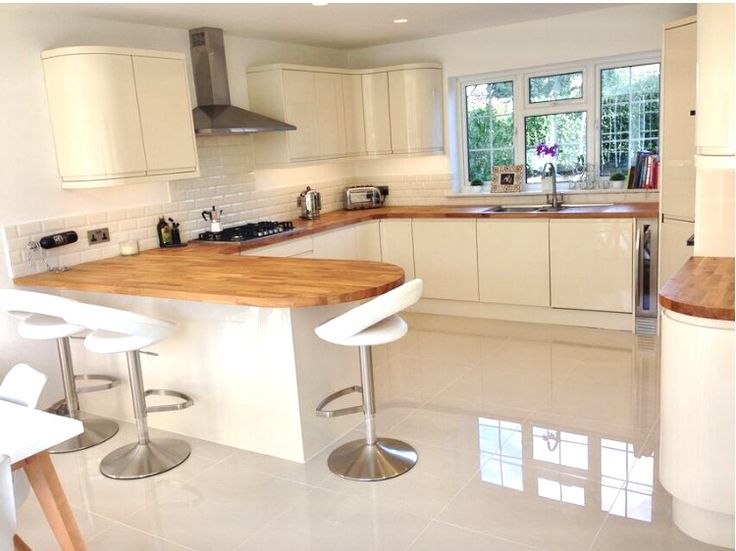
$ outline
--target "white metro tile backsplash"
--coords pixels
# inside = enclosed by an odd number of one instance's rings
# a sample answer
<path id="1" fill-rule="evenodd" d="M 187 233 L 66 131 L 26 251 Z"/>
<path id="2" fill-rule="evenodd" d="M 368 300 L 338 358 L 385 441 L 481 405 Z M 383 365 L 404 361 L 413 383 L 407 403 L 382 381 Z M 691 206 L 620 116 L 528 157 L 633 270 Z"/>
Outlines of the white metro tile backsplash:
<path id="1" fill-rule="evenodd" d="M 46 271 L 46 266 L 36 254 L 34 262 L 29 262 L 28 242 L 61 230 L 75 230 L 79 236 L 78 243 L 45 251 L 49 267 L 70 266 L 85 262 L 119 255 L 119 244 L 124 241 L 137 240 L 141 251 L 157 247 L 156 225 L 160 216 L 170 217 L 181 223 L 182 239 L 188 242 L 208 227 L 200 212 L 213 206 L 223 210 L 223 224 L 227 226 L 264 220 L 292 220 L 300 214 L 295 199 L 307 184 L 302 177 L 298 183 L 284 185 L 289 171 L 272 182 L 255 182 L 252 138 L 248 136 L 200 137 L 197 142 L 201 177 L 170 182 L 170 202 L 137 208 L 120 209 L 7 225 L 3 227 L 9 266 L 13 277 Z M 502 202 L 540 202 L 540 196 L 516 197 L 469 196 L 460 198 L 447 195 L 452 187 L 452 177 L 449 173 L 373 176 L 350 176 L 350 169 L 347 175 L 319 178 L 309 181 L 308 185 L 321 192 L 323 213 L 341 209 L 344 188 L 353 185 L 388 185 L 391 191 L 385 204 L 396 206 L 421 205 L 455 205 L 470 204 L 481 205 Z M 89 246 L 86 231 L 106 226 L 110 233 L 110 243 Z M 610 196 L 592 194 L 569 197 L 570 202 L 606 202 L 612 200 Z M 646 198 L 639 194 L 621 194 L 615 196 L 616 201 L 656 200 L 656 195 Z M 288 169 L 297 175 L 300 168 Z"/>

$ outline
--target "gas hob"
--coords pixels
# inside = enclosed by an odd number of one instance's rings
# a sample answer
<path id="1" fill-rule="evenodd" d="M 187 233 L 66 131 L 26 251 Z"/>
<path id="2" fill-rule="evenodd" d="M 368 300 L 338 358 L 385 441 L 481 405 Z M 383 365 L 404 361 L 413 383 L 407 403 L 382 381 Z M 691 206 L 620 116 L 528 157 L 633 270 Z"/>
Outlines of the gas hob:
<path id="1" fill-rule="evenodd" d="M 240 242 L 292 231 L 294 227 L 292 222 L 286 222 L 264 221 L 265 222 L 252 223 L 226 228 L 219 232 L 206 231 L 199 234 L 199 241 L 232 242 Z"/>

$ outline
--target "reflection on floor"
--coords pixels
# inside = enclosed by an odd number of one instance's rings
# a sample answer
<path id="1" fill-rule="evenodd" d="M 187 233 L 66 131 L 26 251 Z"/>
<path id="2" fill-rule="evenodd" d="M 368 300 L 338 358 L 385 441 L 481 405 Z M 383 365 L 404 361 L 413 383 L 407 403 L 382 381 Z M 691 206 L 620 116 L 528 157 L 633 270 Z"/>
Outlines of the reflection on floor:
<path id="1" fill-rule="evenodd" d="M 411 331 L 402 341 L 375 350 L 379 434 L 404 439 L 418 448 L 420 463 L 405 476 L 379 483 L 347 482 L 331 474 L 326 467 L 327 450 L 303 465 L 194 440 L 192 456 L 184 465 L 166 474 L 142 481 L 123 482 L 104 479 L 97 470 L 100 458 L 123 442 L 134 440 L 134 429 L 126 424 L 111 442 L 83 452 L 53 458 L 91 550 L 314 550 L 575 550 L 715 550 L 688 537 L 671 524 L 671 496 L 657 483 L 658 415 L 658 374 L 657 341 L 619 332 L 432 316 L 406 315 Z M 19 511 L 19 533 L 36 550 L 56 549 L 33 497 Z M 360 424 L 342 440 L 360 438 Z"/>

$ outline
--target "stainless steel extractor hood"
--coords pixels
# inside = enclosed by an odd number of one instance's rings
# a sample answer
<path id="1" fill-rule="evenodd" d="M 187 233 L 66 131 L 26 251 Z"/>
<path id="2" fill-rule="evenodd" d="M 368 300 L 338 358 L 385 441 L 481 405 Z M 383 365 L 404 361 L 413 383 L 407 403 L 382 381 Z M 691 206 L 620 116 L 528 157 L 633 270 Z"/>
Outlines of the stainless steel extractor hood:
<path id="1" fill-rule="evenodd" d="M 194 126 L 196 134 L 221 134 L 267 132 L 275 131 L 296 130 L 295 126 L 231 105 L 222 29 L 203 27 L 189 31 L 193 73 L 198 106 L 193 111 Z"/>

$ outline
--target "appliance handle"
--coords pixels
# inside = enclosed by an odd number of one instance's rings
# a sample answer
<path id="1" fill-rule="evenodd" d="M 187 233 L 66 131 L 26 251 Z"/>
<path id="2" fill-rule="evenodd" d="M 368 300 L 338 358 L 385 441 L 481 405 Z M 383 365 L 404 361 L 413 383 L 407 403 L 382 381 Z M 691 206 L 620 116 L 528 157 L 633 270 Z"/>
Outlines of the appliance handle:
<path id="1" fill-rule="evenodd" d="M 635 242 L 635 257 L 636 261 L 635 270 L 635 313 L 640 309 L 642 302 L 642 277 L 643 263 L 642 230 L 641 226 L 637 223 Z"/>

